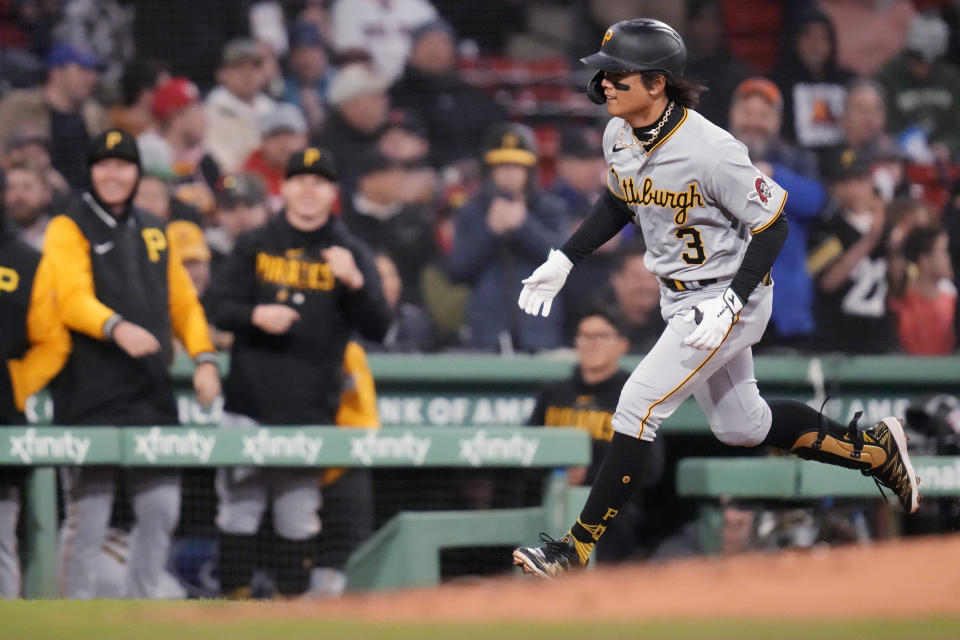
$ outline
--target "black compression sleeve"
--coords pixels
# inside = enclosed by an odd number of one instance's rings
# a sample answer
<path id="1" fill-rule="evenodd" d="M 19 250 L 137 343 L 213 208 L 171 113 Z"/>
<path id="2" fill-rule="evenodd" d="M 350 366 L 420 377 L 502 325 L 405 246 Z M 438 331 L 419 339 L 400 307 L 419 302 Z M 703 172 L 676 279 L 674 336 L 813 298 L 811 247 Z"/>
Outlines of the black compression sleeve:
<path id="1" fill-rule="evenodd" d="M 595 203 L 583 222 L 560 249 L 574 264 L 612 238 L 627 224 L 632 221 L 632 212 L 611 193 L 607 190 Z"/>
<path id="2" fill-rule="evenodd" d="M 785 214 L 781 214 L 770 226 L 754 236 L 748 246 L 743 260 L 730 286 L 744 304 L 765 275 L 769 272 L 780 250 L 788 235 L 789 227 Z"/>

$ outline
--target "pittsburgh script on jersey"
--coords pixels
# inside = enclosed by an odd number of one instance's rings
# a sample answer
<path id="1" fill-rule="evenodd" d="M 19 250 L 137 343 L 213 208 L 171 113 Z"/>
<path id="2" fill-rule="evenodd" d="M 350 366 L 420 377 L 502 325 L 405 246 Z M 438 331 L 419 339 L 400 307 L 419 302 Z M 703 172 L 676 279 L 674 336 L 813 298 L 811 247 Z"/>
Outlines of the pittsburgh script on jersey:
<path id="1" fill-rule="evenodd" d="M 328 263 L 305 260 L 294 257 L 280 256 L 259 252 L 256 257 L 256 272 L 259 280 L 296 289 L 329 290 L 333 289 L 335 281 L 331 268 Z"/>
<path id="2" fill-rule="evenodd" d="M 653 180 L 649 177 L 645 177 L 639 190 L 637 189 L 633 178 L 620 179 L 624 200 L 629 204 L 635 204 L 647 206 L 656 206 L 676 211 L 675 218 L 676 224 L 681 225 L 685 223 L 689 209 L 704 206 L 704 200 L 698 189 L 697 182 L 688 183 L 686 191 L 678 192 L 667 189 L 659 189 L 654 187 Z"/>

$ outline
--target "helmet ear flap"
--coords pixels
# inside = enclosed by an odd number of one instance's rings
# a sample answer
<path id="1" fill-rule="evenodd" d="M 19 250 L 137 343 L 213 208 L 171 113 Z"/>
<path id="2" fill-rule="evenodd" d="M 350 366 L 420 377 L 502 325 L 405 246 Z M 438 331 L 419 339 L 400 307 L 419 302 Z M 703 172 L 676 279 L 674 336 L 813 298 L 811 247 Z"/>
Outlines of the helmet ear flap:
<path id="1" fill-rule="evenodd" d="M 589 99 L 596 104 L 601 105 L 606 104 L 606 97 L 605 92 L 601 84 L 605 76 L 603 71 L 597 71 L 587 84 L 586 92 Z"/>

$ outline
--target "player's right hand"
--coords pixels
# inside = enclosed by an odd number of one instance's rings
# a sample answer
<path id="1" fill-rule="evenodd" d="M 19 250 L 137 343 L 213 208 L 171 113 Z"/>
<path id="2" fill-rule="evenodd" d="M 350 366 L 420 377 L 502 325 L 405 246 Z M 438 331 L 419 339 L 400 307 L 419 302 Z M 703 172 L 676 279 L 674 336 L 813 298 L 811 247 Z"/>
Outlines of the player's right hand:
<path id="1" fill-rule="evenodd" d="M 114 342 L 131 357 L 135 358 L 159 352 L 162 347 L 156 337 L 147 330 L 140 326 L 129 321 L 121 320 L 114 328 L 111 335 Z"/>
<path id="2" fill-rule="evenodd" d="M 285 305 L 279 304 L 260 304 L 255 307 L 252 314 L 251 321 L 254 325 L 263 331 L 270 334 L 279 335 L 286 333 L 294 322 L 300 319 L 300 314 L 294 309 Z"/>
<path id="3" fill-rule="evenodd" d="M 543 317 L 548 317 L 551 309 L 553 300 L 564 284 L 573 264 L 562 251 L 552 249 L 549 254 L 548 259 L 527 278 L 522 281 L 523 287 L 517 304 L 527 313 L 536 316 L 542 311 Z"/>

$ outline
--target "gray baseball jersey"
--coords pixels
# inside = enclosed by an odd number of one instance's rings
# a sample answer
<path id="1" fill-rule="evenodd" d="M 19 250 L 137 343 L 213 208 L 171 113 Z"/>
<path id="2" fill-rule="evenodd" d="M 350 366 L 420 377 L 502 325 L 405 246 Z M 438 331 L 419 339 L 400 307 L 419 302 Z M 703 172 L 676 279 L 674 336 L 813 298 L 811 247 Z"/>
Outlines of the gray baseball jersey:
<path id="1" fill-rule="evenodd" d="M 644 264 L 658 277 L 680 280 L 731 279 L 740 266 L 750 235 L 766 228 L 781 214 L 787 193 L 752 165 L 745 147 L 730 134 L 695 112 L 678 106 L 683 112 L 682 120 L 672 130 L 666 131 L 648 153 L 643 150 L 626 120 L 615 117 L 610 120 L 604 133 L 603 148 L 608 167 L 607 184 L 611 192 L 632 210 L 635 223 L 641 227 L 647 248 Z"/>

